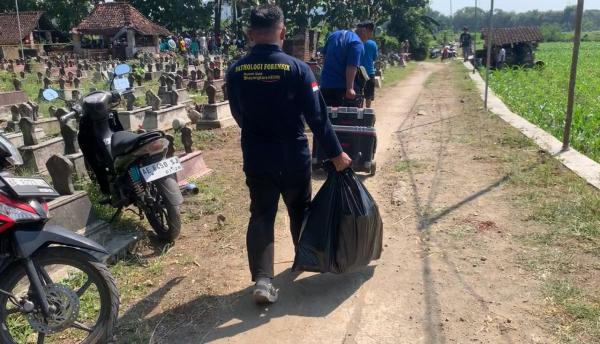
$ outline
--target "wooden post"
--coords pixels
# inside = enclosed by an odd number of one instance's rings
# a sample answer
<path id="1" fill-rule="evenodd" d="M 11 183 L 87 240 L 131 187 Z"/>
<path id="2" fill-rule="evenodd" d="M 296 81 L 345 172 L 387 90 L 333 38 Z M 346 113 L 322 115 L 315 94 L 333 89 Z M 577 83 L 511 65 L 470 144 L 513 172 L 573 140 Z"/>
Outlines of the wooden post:
<path id="1" fill-rule="evenodd" d="M 484 105 L 486 110 L 488 107 L 488 103 L 489 83 L 489 79 L 491 64 L 491 53 L 494 39 L 493 34 L 493 20 L 494 4 L 494 0 L 491 0 L 491 7 L 489 15 L 488 31 L 487 48 L 486 67 L 485 98 Z"/>
<path id="2" fill-rule="evenodd" d="M 574 106 L 575 88 L 576 84 L 578 60 L 581 39 L 582 23 L 584 4 L 584 0 L 578 0 L 576 14 L 575 34 L 572 58 L 570 80 L 569 85 L 567 111 L 565 121 L 565 126 L 563 136 L 563 151 L 569 150 L 570 145 L 570 137 Z"/>

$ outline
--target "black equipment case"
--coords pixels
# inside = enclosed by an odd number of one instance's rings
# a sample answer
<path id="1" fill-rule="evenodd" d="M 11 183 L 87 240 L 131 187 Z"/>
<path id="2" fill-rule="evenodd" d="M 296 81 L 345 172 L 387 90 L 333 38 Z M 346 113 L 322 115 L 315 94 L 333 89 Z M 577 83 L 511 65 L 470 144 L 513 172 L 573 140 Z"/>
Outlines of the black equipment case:
<path id="1" fill-rule="evenodd" d="M 333 125 L 348 126 L 374 127 L 375 123 L 375 114 L 373 109 L 369 108 L 343 107 L 328 107 L 328 115 L 330 120 Z"/>
<path id="2" fill-rule="evenodd" d="M 333 128 L 339 140 L 343 150 L 348 154 L 353 161 L 352 166 L 353 170 L 359 172 L 366 172 L 374 175 L 376 171 L 376 163 L 374 159 L 377 143 L 377 138 L 375 128 L 371 127 L 345 126 L 334 125 Z M 312 165 L 315 170 L 321 168 L 323 161 L 327 159 L 323 150 L 319 146 L 317 140 L 313 137 Z"/>

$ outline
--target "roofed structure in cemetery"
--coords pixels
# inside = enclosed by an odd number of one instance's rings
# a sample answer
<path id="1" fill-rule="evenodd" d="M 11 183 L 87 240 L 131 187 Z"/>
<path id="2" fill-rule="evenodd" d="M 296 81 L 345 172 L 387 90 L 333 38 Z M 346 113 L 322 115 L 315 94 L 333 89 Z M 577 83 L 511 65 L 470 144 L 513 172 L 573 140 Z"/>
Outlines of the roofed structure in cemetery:
<path id="1" fill-rule="evenodd" d="M 24 52 L 26 56 L 35 56 L 44 53 L 44 44 L 50 44 L 57 40 L 58 36 L 58 30 L 54 24 L 47 18 L 42 11 L 29 11 L 27 12 L 20 12 L 18 19 L 16 12 L 0 13 L 0 56 L 9 59 L 17 59 L 20 55 L 20 43 L 23 43 Z M 18 21 L 22 29 L 19 31 Z"/>
<path id="2" fill-rule="evenodd" d="M 78 25 L 72 29 L 75 51 L 84 55 L 90 55 L 104 53 L 123 58 L 130 58 L 138 51 L 143 50 L 153 52 L 159 52 L 159 36 L 172 35 L 167 29 L 149 20 L 130 4 L 124 1 L 97 4 L 90 14 Z"/>
<path id="3" fill-rule="evenodd" d="M 513 27 L 509 28 L 497 28 L 493 29 L 493 46 L 501 46 L 510 44 L 525 43 L 536 43 L 543 40 L 543 35 L 538 27 Z M 482 38 L 487 42 L 489 39 L 488 29 L 485 27 L 482 31 Z"/>

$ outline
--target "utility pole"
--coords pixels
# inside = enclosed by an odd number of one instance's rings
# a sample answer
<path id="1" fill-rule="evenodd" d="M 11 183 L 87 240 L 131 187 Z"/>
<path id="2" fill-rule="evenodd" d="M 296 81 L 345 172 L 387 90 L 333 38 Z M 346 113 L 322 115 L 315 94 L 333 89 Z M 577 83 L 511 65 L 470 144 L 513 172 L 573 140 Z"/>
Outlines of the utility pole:
<path id="1" fill-rule="evenodd" d="M 488 28 L 487 46 L 486 67 L 486 76 L 485 95 L 485 99 L 484 103 L 485 109 L 488 109 L 488 102 L 489 84 L 489 80 L 491 65 L 491 55 L 494 38 L 493 35 L 493 20 L 494 4 L 494 0 L 491 0 L 491 6 L 489 15 Z"/>
<path id="2" fill-rule="evenodd" d="M 578 0 L 576 12 L 575 33 L 573 50 L 571 68 L 570 79 L 568 93 L 568 100 L 564 131 L 563 136 L 563 151 L 568 150 L 570 146 L 570 136 L 572 124 L 574 105 L 575 90 L 577 74 L 577 70 L 581 37 L 583 12 L 584 8 L 584 0 Z"/>
<path id="3" fill-rule="evenodd" d="M 479 30 L 478 11 L 478 0 L 475 0 L 475 24 L 476 24 L 475 28 L 473 28 L 474 33 L 473 44 L 474 55 L 473 64 L 474 70 L 473 68 L 473 73 L 475 73 L 477 69 L 477 34 L 481 31 Z"/>
<path id="4" fill-rule="evenodd" d="M 21 53 L 21 58 L 25 59 L 24 53 L 24 49 L 22 39 L 23 41 L 21 26 L 19 10 L 18 4 L 18 0 L 15 0 L 15 4 L 17 17 L 17 21 L 19 33 L 19 38 Z"/>

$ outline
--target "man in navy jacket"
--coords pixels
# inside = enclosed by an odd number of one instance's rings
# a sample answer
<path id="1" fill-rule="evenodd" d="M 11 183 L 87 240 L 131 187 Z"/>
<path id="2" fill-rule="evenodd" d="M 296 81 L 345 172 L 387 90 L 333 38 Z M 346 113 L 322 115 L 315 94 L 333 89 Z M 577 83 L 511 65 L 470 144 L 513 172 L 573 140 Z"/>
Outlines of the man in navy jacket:
<path id="1" fill-rule="evenodd" d="M 314 76 L 307 64 L 283 53 L 281 49 L 286 30 L 281 9 L 273 5 L 263 5 L 252 9 L 248 34 L 254 45 L 250 53 L 231 67 L 227 74 L 227 85 L 231 110 L 236 121 L 242 130 L 241 139 L 244 162 L 244 170 L 251 200 L 250 209 L 251 214 L 247 235 L 247 244 L 249 263 L 252 279 L 256 283 L 253 297 L 257 303 L 271 303 L 277 300 L 278 293 L 271 281 L 273 277 L 274 235 L 274 223 L 280 196 L 282 196 L 288 210 L 293 241 L 297 246 L 303 219 L 311 199 L 311 175 L 310 154 L 307 138 L 304 133 L 304 119 L 338 171 L 350 167 L 351 159 L 343 152 L 327 116 L 327 109 Z"/>

